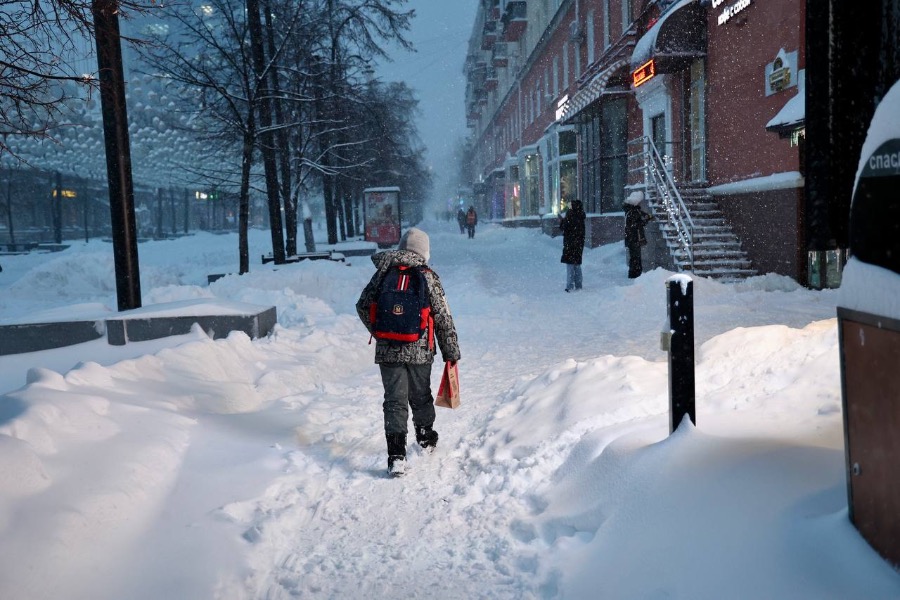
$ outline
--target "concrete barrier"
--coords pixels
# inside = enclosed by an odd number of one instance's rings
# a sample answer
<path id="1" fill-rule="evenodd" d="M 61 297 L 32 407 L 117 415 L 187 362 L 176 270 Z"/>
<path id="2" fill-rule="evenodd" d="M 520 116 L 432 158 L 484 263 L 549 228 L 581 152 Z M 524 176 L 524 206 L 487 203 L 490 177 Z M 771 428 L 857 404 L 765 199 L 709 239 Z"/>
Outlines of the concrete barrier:
<path id="1" fill-rule="evenodd" d="M 160 304 L 118 313 L 114 316 L 92 320 L 29 323 L 0 325 L 0 355 L 19 354 L 69 346 L 95 340 L 105 336 L 109 345 L 123 345 L 129 342 L 146 341 L 190 333 L 195 322 L 213 339 L 224 338 L 233 331 L 241 331 L 254 339 L 268 336 L 277 322 L 276 308 L 242 303 L 204 299 Z"/>

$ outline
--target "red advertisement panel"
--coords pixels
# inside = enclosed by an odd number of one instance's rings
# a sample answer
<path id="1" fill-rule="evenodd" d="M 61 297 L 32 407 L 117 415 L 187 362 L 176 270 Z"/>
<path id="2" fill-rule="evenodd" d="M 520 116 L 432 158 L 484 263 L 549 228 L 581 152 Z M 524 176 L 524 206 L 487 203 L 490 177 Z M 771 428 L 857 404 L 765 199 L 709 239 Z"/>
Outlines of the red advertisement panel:
<path id="1" fill-rule="evenodd" d="M 365 230 L 365 240 L 377 243 L 381 247 L 386 247 L 398 245 L 401 235 L 399 188 L 370 188 L 364 190 Z"/>

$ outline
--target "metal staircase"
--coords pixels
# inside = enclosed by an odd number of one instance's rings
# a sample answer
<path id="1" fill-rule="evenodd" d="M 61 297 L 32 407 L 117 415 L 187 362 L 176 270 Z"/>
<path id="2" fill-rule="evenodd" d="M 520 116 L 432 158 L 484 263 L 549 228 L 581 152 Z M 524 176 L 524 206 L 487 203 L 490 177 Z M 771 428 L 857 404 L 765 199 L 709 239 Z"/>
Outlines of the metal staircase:
<path id="1" fill-rule="evenodd" d="M 758 274 L 719 207 L 703 185 L 687 184 L 676 185 L 671 173 L 668 157 L 660 153 L 649 137 L 642 137 L 628 143 L 633 148 L 629 155 L 629 170 L 643 180 L 643 187 L 650 209 L 657 221 L 676 270 L 722 281 L 739 280 Z"/>

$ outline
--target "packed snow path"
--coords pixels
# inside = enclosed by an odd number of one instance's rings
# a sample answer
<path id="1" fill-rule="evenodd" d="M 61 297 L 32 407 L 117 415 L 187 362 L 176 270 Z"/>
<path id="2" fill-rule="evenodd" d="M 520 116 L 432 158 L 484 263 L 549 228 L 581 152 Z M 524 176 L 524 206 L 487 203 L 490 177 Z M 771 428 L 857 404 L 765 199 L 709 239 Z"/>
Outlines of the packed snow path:
<path id="1" fill-rule="evenodd" d="M 164 348 L 128 346 L 135 359 L 117 362 L 92 344 L 79 350 L 81 365 L 63 376 L 46 369 L 31 370 L 28 385 L 4 398 L 23 413 L 0 423 L 0 458 L 26 486 L 0 496 L 0 596 L 14 598 L 426 598 L 735 597 L 752 588 L 758 597 L 791 598 L 800 580 L 808 597 L 890 597 L 900 592 L 900 579 L 860 540 L 846 520 L 843 492 L 840 406 L 833 293 L 804 291 L 785 278 L 770 276 L 735 285 L 696 281 L 699 425 L 668 439 L 666 356 L 657 348 L 665 314 L 665 271 L 627 280 L 623 248 L 619 244 L 585 252 L 585 291 L 564 294 L 565 267 L 559 263 L 561 241 L 534 232 L 483 226 L 471 241 L 450 223 L 429 223 L 433 267 L 441 277 L 460 334 L 462 407 L 438 410 L 439 445 L 433 456 L 420 453 L 410 434 L 408 475 L 388 479 L 381 410 L 382 387 L 367 334 L 354 313 L 355 300 L 374 269 L 367 258 L 353 258 L 350 266 L 326 261 L 284 266 L 196 286 L 234 251 L 215 237 L 142 246 L 142 274 L 155 279 L 143 303 L 211 296 L 278 306 L 279 326 L 271 338 L 252 341 L 241 335 L 213 342 L 198 331 Z M 7 293 L 7 314 L 48 281 L 60 289 L 59 275 L 103 258 L 76 254 L 27 273 Z M 47 354 L 45 364 L 65 373 L 60 356 Z"/>

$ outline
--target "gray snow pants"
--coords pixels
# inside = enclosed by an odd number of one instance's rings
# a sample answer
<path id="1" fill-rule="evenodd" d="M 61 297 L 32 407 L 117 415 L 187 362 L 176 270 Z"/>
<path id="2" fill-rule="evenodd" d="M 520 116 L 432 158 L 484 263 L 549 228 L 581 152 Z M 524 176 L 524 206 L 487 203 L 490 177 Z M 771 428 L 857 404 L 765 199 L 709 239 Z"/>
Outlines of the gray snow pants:
<path id="1" fill-rule="evenodd" d="M 406 434 L 409 411 L 411 407 L 414 427 L 432 427 L 435 419 L 435 412 L 430 385 L 432 364 L 413 364 L 394 363 L 390 364 L 379 364 L 385 392 L 383 406 L 385 434 Z"/>

